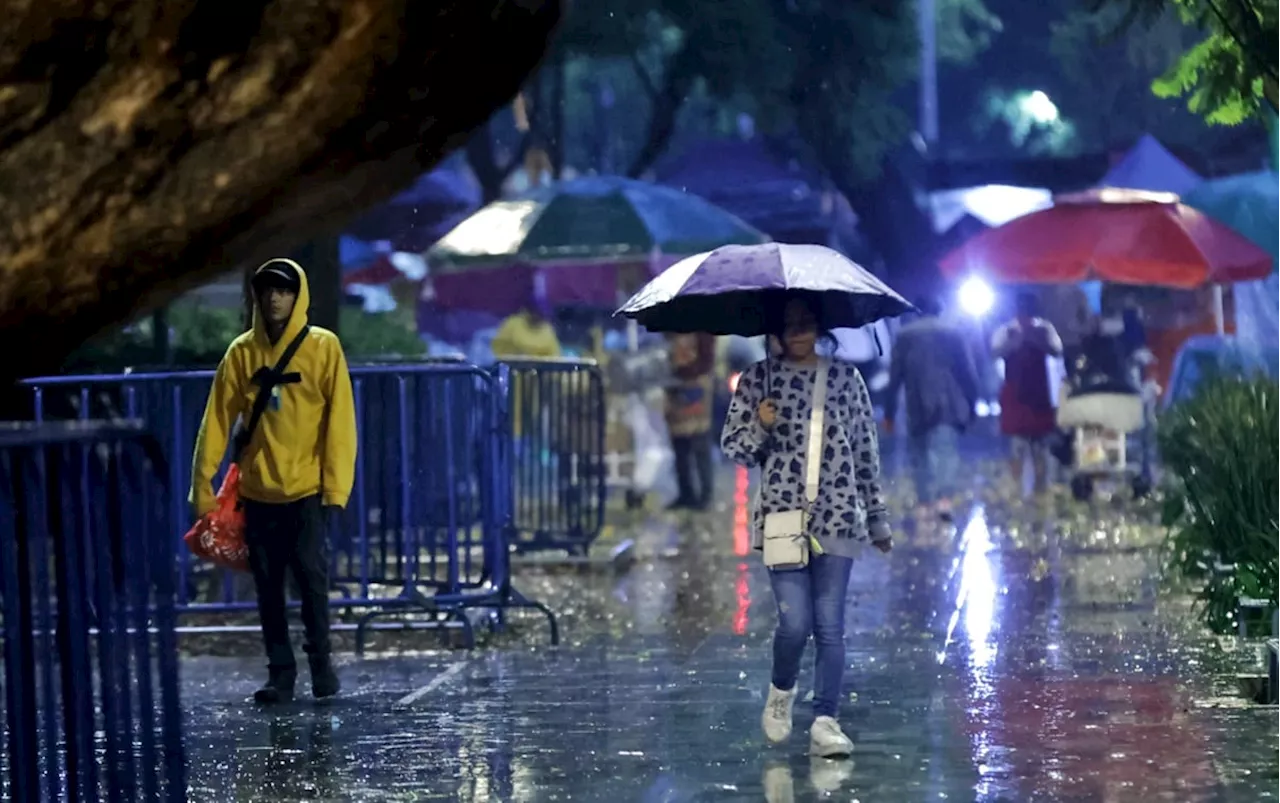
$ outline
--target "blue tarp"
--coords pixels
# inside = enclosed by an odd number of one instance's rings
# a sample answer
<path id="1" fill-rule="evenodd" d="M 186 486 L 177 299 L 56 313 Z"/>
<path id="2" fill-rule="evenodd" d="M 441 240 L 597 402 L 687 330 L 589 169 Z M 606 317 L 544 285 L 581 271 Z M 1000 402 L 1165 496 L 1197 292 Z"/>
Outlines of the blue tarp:
<path id="1" fill-rule="evenodd" d="M 422 253 L 480 206 L 481 188 L 462 156 L 454 155 L 428 173 L 422 175 L 406 190 L 386 202 L 366 211 L 349 223 L 344 234 L 349 238 L 366 242 L 389 241 L 396 250 Z"/>
<path id="2" fill-rule="evenodd" d="M 1099 183 L 1100 186 L 1116 187 L 1154 192 L 1169 192 L 1181 195 L 1188 192 L 1201 182 L 1202 178 L 1175 157 L 1149 134 L 1142 136 L 1130 151 L 1115 165 L 1108 172 Z"/>
<path id="3" fill-rule="evenodd" d="M 1188 338 L 1177 353 L 1164 402 L 1166 407 L 1191 396 L 1207 378 L 1215 376 L 1249 376 L 1259 373 L 1280 379 L 1280 351 L 1274 345 L 1269 347 L 1227 336 L 1199 335 Z"/>

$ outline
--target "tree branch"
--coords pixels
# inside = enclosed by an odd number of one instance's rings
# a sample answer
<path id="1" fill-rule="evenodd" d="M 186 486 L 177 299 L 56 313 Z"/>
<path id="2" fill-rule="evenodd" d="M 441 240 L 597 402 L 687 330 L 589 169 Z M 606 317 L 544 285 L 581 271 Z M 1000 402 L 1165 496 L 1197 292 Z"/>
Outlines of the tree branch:
<path id="1" fill-rule="evenodd" d="M 695 46 L 687 38 L 678 51 L 672 56 L 664 73 L 662 88 L 655 97 L 643 145 L 627 171 L 627 175 L 634 178 L 643 174 L 662 155 L 674 132 L 679 113 L 697 76 L 695 69 L 698 57 Z"/>
<path id="2" fill-rule="evenodd" d="M 637 52 L 631 50 L 629 57 L 636 75 L 651 101 L 657 99 L 659 90 L 651 74 L 641 60 Z"/>
<path id="3" fill-rule="evenodd" d="M 90 336 L 166 301 L 222 271 L 280 252 L 330 230 L 404 186 L 443 157 L 512 96 L 542 56 L 561 13 L 560 0 L 143 0 L 0 0 L 0 332 L 5 342 L 40 345 L 14 351 L 4 359 L 0 379 L 56 369 L 64 356 Z"/>

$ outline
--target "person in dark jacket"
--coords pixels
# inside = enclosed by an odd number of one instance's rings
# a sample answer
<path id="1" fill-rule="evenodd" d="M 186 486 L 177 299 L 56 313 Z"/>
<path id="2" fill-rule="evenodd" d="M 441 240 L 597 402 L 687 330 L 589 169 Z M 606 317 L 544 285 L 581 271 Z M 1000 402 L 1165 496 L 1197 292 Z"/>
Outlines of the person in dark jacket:
<path id="1" fill-rule="evenodd" d="M 916 301 L 920 316 L 902 327 L 893 345 L 889 385 L 886 391 L 885 427 L 893 431 L 900 391 L 905 396 L 909 453 L 919 502 L 925 515 L 935 514 L 947 521 L 951 518 L 952 497 L 958 492 L 958 436 L 971 421 L 978 394 L 977 374 L 969 349 L 961 332 L 941 319 L 941 304 L 931 296 Z"/>

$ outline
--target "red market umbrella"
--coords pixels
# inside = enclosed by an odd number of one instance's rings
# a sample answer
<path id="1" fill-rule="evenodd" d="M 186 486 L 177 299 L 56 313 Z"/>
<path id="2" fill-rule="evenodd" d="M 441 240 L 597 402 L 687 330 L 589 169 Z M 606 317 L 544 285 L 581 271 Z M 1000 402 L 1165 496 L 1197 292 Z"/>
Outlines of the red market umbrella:
<path id="1" fill-rule="evenodd" d="M 1032 213 L 983 232 L 945 256 L 939 266 L 948 278 L 972 273 L 1000 283 L 1073 283 L 1094 279 L 1123 284 L 1150 285 L 1188 289 L 1211 283 L 1230 283 L 1265 278 L 1271 270 L 1271 256 L 1234 231 L 1190 207 L 1179 203 L 1175 195 L 1106 188 L 1057 198 L 1053 207 Z"/>

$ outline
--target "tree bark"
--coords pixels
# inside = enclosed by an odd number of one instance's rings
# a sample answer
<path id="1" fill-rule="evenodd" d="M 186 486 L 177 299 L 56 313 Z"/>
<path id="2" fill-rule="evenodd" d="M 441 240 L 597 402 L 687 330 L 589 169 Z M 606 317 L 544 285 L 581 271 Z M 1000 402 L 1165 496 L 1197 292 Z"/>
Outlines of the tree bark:
<path id="1" fill-rule="evenodd" d="M 429 168 L 510 99 L 547 49 L 563 0 L 0 0 L 0 331 L 6 344 L 40 344 L 9 350 L 0 368 L 0 380 L 56 369 L 67 353 L 90 336 L 164 302 L 217 273 L 278 254 L 337 228 L 355 213 L 392 194 Z"/>

